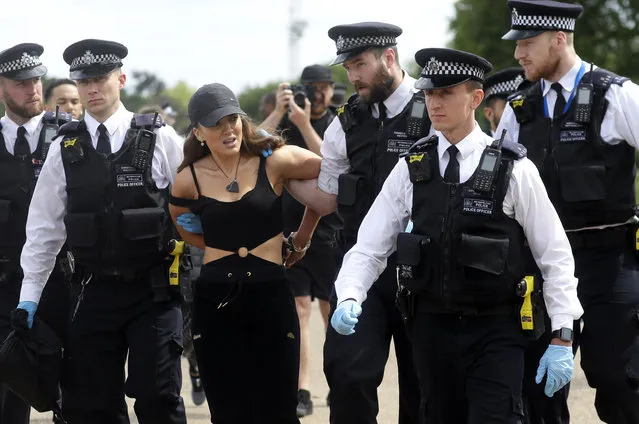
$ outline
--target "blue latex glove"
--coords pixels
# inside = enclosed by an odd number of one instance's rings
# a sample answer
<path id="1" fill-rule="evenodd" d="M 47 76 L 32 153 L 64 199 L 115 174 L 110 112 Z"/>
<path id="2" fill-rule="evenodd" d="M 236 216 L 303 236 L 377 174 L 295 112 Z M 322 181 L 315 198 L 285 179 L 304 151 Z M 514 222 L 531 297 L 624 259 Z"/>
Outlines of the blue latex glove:
<path id="1" fill-rule="evenodd" d="M 573 375 L 574 365 L 574 360 L 572 347 L 556 345 L 550 344 L 541 359 L 536 377 L 536 383 L 541 384 L 545 373 L 547 375 L 547 379 L 544 392 L 548 397 L 552 397 L 554 393 L 566 385 L 571 379 Z"/>
<path id="2" fill-rule="evenodd" d="M 186 212 L 178 216 L 177 221 L 178 225 L 187 231 L 193 233 L 201 234 L 203 232 L 201 220 L 199 216 L 195 214 L 190 212 Z"/>
<path id="3" fill-rule="evenodd" d="M 266 148 L 261 151 L 262 156 L 266 158 L 271 155 L 272 155 L 273 152 L 271 147 L 267 146 Z M 256 133 L 264 137 L 272 137 L 272 135 L 265 130 L 263 129 L 257 129 Z"/>
<path id="4" fill-rule="evenodd" d="M 341 335 L 350 335 L 355 333 L 354 327 L 358 320 L 359 315 L 362 313 L 362 309 L 358 302 L 352 299 L 348 299 L 338 304 L 333 314 L 331 320 L 332 327 Z"/>
<path id="5" fill-rule="evenodd" d="M 18 303 L 17 309 L 22 309 L 26 311 L 28 315 L 27 319 L 28 327 L 32 329 L 34 317 L 38 305 L 36 302 L 30 301 L 23 301 Z"/>

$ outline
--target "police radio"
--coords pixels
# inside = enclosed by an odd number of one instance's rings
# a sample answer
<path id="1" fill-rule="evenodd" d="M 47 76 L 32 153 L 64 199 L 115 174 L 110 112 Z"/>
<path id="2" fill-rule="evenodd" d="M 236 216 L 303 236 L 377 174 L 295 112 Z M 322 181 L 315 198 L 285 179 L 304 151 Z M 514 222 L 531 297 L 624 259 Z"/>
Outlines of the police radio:
<path id="1" fill-rule="evenodd" d="M 142 128 L 139 131 L 135 141 L 135 146 L 134 155 L 132 161 L 133 166 L 140 170 L 146 170 L 148 169 L 150 157 L 154 151 L 156 136 L 155 132 Z M 158 115 L 158 113 L 156 113 L 152 122 L 155 123 Z"/>
<path id="2" fill-rule="evenodd" d="M 155 132 L 144 129 L 141 129 L 139 132 L 135 142 L 135 152 L 132 161 L 132 165 L 141 170 L 147 170 L 149 163 L 149 158 L 152 154 L 155 142 Z"/>
<path id="3" fill-rule="evenodd" d="M 482 154 L 477 172 L 476 171 L 473 187 L 475 190 L 483 192 L 489 192 L 491 188 L 499 169 L 501 157 L 501 148 L 506 132 L 505 128 L 502 132 L 501 138 L 490 146 L 485 148 Z"/>
<path id="4" fill-rule="evenodd" d="M 423 127 L 426 113 L 426 108 L 425 101 L 424 97 L 417 95 L 419 96 L 414 96 L 410 113 L 407 119 L 407 130 L 406 132 L 409 137 L 418 138 L 422 136 Z"/>
<path id="5" fill-rule="evenodd" d="M 574 118 L 576 122 L 583 123 L 589 123 L 591 118 L 591 112 L 592 106 L 594 85 L 590 82 L 582 82 L 579 83 L 575 97 L 575 107 Z M 590 70 L 590 78 L 592 78 L 593 65 L 591 63 Z"/>
<path id="6" fill-rule="evenodd" d="M 53 140 L 56 136 L 58 132 L 59 128 L 58 122 L 59 114 L 59 105 L 57 105 L 54 120 L 53 122 L 44 121 L 43 125 L 43 129 L 44 137 L 42 141 L 41 154 L 41 159 L 45 160 L 50 146 Z"/>

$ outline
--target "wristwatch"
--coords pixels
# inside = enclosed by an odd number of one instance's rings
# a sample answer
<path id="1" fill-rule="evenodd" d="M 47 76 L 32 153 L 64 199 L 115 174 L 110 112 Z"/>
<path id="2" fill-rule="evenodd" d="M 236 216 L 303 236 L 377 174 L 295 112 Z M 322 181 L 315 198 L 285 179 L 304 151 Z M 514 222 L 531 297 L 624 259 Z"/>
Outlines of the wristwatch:
<path id="1" fill-rule="evenodd" d="M 563 327 L 559 330 L 556 330 L 551 333 L 551 337 L 554 338 L 558 338 L 563 341 L 566 342 L 572 342 L 573 340 L 573 330 L 569 328 Z"/>

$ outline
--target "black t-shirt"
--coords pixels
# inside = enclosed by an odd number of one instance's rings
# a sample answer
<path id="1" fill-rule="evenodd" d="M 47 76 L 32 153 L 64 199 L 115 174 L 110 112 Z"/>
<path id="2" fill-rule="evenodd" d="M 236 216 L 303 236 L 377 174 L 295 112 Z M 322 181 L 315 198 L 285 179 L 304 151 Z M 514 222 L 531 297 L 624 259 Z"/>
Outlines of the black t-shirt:
<path id="1" fill-rule="evenodd" d="M 283 221 L 285 234 L 292 232 L 297 230 L 303 217 L 304 210 L 304 206 L 298 202 L 284 189 L 282 196 Z M 342 225 L 341 220 L 337 214 L 334 213 L 322 218 L 319 223 L 312 239 L 326 242 L 334 241 L 335 233 Z M 303 137 L 298 128 L 285 116 L 278 127 L 278 131 L 288 144 L 297 146 L 308 149 Z M 311 125 L 320 138 L 323 138 L 325 132 L 335 116 L 335 114 L 332 109 L 328 109 L 326 114 L 317 120 L 311 120 Z"/>

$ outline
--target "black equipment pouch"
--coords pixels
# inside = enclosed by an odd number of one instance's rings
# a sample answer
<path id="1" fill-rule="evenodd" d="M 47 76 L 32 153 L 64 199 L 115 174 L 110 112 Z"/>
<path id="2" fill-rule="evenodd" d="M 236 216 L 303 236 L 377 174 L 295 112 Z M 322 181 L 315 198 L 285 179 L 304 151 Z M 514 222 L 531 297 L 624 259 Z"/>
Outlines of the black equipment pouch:
<path id="1" fill-rule="evenodd" d="M 502 275 L 506 268 L 506 263 L 509 247 L 509 238 L 497 238 L 474 235 L 463 233 L 460 248 L 459 261 L 462 266 L 476 270 L 489 275 Z"/>
<path id="2" fill-rule="evenodd" d="M 126 209 L 121 212 L 123 236 L 130 241 L 134 241 L 159 238 L 164 234 L 164 222 L 167 214 L 163 208 L 153 207 L 150 208 Z"/>
<path id="3" fill-rule="evenodd" d="M 351 174 L 341 174 L 338 179 L 338 185 L 337 204 L 345 206 L 354 206 L 362 193 L 366 182 L 364 176 Z"/>
<path id="4" fill-rule="evenodd" d="M 397 243 L 397 271 L 398 285 L 406 288 L 412 294 L 416 294 L 423 291 L 427 288 L 431 276 L 426 256 L 426 252 L 430 244 L 430 238 L 417 234 L 402 232 L 398 234 Z"/>

